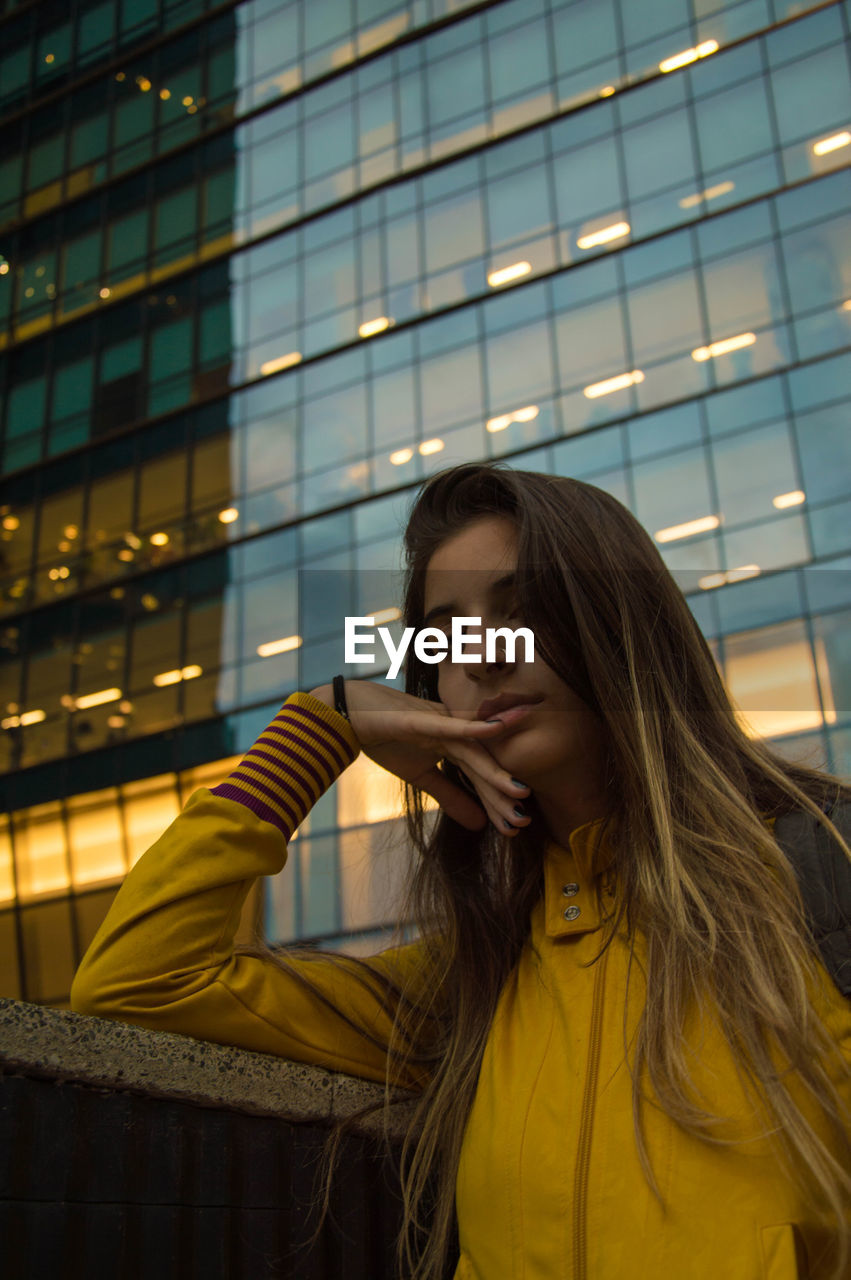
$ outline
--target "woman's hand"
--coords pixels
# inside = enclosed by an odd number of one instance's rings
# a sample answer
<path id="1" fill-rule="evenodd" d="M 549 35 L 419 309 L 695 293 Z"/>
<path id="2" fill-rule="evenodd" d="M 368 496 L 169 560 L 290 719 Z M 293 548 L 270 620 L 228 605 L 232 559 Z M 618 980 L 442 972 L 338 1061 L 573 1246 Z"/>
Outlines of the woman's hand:
<path id="1" fill-rule="evenodd" d="M 501 833 L 508 836 L 531 819 L 517 813 L 515 808 L 531 789 L 514 781 L 487 750 L 487 742 L 499 738 L 505 726 L 500 721 L 490 722 L 452 717 L 443 704 L 411 696 L 391 686 L 368 681 L 346 681 L 346 702 L 352 727 L 364 753 L 382 767 L 430 794 L 447 814 L 465 828 L 476 831 L 485 827 L 488 816 Z M 436 767 L 439 760 L 447 759 L 462 769 L 475 788 L 485 812 L 468 792 L 455 784 Z M 332 709 L 334 705 L 332 685 L 326 684 L 310 692 Z"/>

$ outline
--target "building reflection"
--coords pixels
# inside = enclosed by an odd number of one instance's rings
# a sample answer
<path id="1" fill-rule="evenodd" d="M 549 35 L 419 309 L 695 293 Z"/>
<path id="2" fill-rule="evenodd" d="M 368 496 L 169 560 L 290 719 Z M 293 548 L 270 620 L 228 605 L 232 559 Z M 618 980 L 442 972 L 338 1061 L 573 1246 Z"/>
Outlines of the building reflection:
<path id="1" fill-rule="evenodd" d="M 416 484 L 443 465 L 485 457 L 589 480 L 613 493 L 637 514 L 682 582 L 749 731 L 846 771 L 850 759 L 847 397 L 851 386 L 851 227 L 848 214 L 851 107 L 846 6 L 771 2 L 767 21 L 744 3 L 651 8 L 589 0 L 513 0 L 488 6 L 445 0 L 328 6 L 248 0 L 222 12 L 212 4 L 80 5 L 36 22 L 33 7 L 1 14 L 0 313 L 3 478 L 0 482 L 0 756 L 6 789 L 0 852 L 0 966 L 7 994 L 62 1004 L 75 966 L 123 875 L 193 790 L 221 776 L 291 689 L 319 684 L 339 668 L 335 650 L 345 609 L 389 613 L 396 596 L 370 574 L 399 568 L 399 530 Z M 289 869 L 267 891 L 267 932 L 278 941 L 307 937 L 368 949 L 394 920 L 400 878 L 386 852 L 399 837 L 399 798 L 385 776 L 359 760 L 300 830 Z"/>

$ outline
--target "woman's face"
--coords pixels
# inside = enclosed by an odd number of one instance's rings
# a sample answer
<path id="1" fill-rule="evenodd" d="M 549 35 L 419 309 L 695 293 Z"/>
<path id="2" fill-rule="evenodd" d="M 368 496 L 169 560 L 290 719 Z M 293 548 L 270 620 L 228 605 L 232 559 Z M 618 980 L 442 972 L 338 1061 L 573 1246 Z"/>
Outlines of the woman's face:
<path id="1" fill-rule="evenodd" d="M 603 724 L 599 717 L 537 654 L 528 662 L 522 639 L 515 647 L 514 661 L 508 661 L 500 640 L 496 647 L 496 661 L 485 662 L 484 629 L 505 626 L 513 630 L 524 625 L 510 581 L 503 581 L 517 566 L 517 542 L 514 522 L 504 515 L 480 518 L 444 542 L 432 556 L 426 571 L 424 625 L 439 627 L 450 637 L 452 616 L 482 618 L 479 626 L 468 625 L 467 631 L 481 633 L 482 642 L 466 648 L 474 663 L 453 663 L 449 653 L 438 665 L 438 696 L 451 715 L 473 719 L 505 716 L 506 729 L 499 738 L 488 741 L 487 750 L 514 776 L 532 788 L 539 799 L 545 793 L 562 794 L 566 781 L 580 796 L 600 795 L 604 776 Z M 516 695 L 527 709 L 508 712 L 483 705 L 502 695 Z"/>

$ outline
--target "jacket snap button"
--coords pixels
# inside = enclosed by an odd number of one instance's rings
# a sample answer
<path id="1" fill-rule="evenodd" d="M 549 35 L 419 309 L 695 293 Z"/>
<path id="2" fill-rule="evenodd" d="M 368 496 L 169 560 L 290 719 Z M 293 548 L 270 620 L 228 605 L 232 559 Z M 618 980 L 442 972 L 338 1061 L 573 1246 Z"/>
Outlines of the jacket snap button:
<path id="1" fill-rule="evenodd" d="M 565 919 L 569 921 L 575 920 L 580 914 L 581 910 L 578 906 L 572 905 L 564 910 L 563 914 Z"/>
<path id="2" fill-rule="evenodd" d="M 575 896 L 579 890 L 579 885 L 575 883 L 564 884 L 562 891 L 563 895 L 567 897 Z"/>

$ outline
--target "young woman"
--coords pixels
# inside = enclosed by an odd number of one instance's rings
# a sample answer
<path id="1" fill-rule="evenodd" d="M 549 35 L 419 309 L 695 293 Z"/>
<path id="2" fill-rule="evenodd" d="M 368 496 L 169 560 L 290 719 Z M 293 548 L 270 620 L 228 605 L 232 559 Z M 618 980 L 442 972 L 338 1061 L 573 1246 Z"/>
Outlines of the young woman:
<path id="1" fill-rule="evenodd" d="M 73 1008 L 331 1067 L 420 1093 L 402 1160 L 406 1218 L 399 1249 L 400 1275 L 421 1280 L 444 1275 L 457 1212 L 457 1280 L 717 1280 L 841 1280 L 851 1257 L 851 1008 L 823 966 L 808 925 L 795 872 L 772 834 L 776 817 L 794 809 L 810 814 L 838 845 L 844 872 L 850 852 L 826 811 L 850 798 L 838 779 L 791 763 L 743 733 L 691 611 L 646 532 L 620 503 L 591 484 L 472 463 L 440 473 L 424 486 L 408 523 L 405 626 L 450 629 L 452 617 L 480 617 L 482 627 L 530 628 L 535 653 L 467 650 L 474 662 L 423 663 L 409 650 L 405 693 L 377 681 L 340 683 L 293 695 L 228 779 L 191 797 L 183 812 L 129 874 L 74 979 Z M 360 749 L 406 782 L 408 830 L 417 854 L 409 904 L 420 939 L 367 960 L 233 946 L 241 905 L 254 878 L 281 871 L 290 834 Z M 441 806 L 435 822 L 423 807 L 423 792 Z M 427 1224 L 421 1211 L 434 1184 L 437 1198 Z"/>

